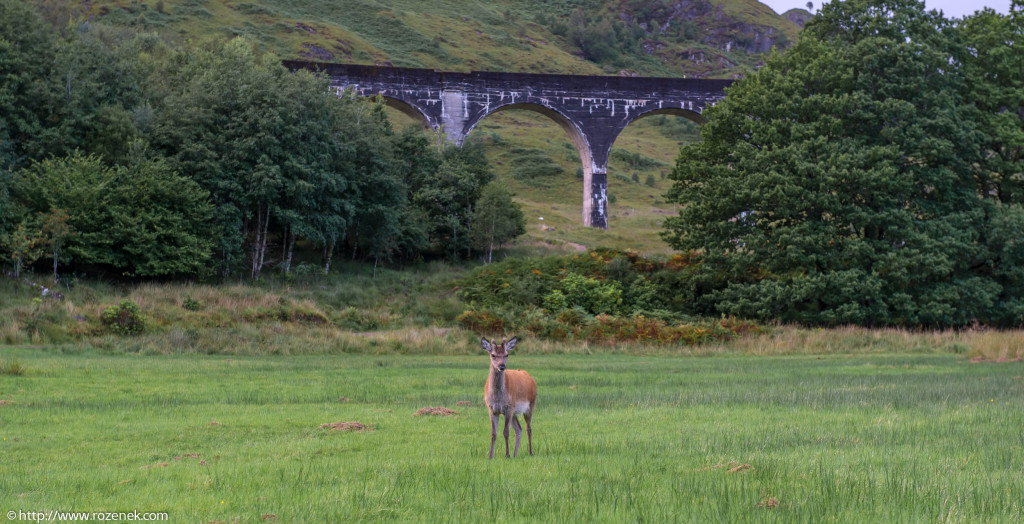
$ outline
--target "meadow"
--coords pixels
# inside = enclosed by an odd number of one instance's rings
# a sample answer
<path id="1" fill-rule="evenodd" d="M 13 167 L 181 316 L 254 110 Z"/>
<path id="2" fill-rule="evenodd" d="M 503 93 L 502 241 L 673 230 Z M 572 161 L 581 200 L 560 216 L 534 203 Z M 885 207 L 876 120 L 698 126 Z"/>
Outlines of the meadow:
<path id="1" fill-rule="evenodd" d="M 934 348 L 918 353 L 877 353 L 868 345 L 847 353 L 765 356 L 728 352 L 702 357 L 687 352 L 621 355 L 611 350 L 557 353 L 525 340 L 508 363 L 531 371 L 540 386 L 534 425 L 534 454 L 488 461 L 489 420 L 481 399 L 488 364 L 484 353 L 461 355 L 156 355 L 71 348 L 3 347 L 0 392 L 0 510 L 168 511 L 172 522 L 446 521 L 747 522 L 1018 522 L 1024 519 L 1024 394 L 1024 362 L 971 362 L 962 355 Z M 447 407 L 455 416 L 414 415 L 423 407 Z M 357 421 L 363 431 L 340 431 L 321 425 Z"/>

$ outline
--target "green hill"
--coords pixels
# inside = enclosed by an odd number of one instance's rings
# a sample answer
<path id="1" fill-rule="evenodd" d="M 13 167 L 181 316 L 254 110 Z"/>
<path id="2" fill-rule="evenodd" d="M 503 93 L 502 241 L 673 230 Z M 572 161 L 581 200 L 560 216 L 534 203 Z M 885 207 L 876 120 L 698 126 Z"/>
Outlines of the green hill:
<path id="1" fill-rule="evenodd" d="M 213 0 L 98 0 L 67 3 L 76 14 L 114 25 L 135 27 L 186 39 L 212 36 L 247 36 L 283 58 L 306 58 L 314 60 L 459 70 L 485 70 L 593 74 L 636 74 L 652 76 L 694 76 L 729 77 L 757 64 L 772 47 L 785 47 L 798 33 L 800 26 L 755 0 L 686 0 L 673 2 L 666 0 L 395 0 L 388 1 L 360 0 L 255 0 L 248 2 Z"/>
<path id="2" fill-rule="evenodd" d="M 471 70 L 656 76 L 733 77 L 758 65 L 773 47 L 786 47 L 800 29 L 798 18 L 781 16 L 755 0 L 680 0 L 406 0 L 378 1 L 254 0 L 244 3 L 213 0 L 163 0 L 147 1 L 98 0 L 68 3 L 73 15 L 104 24 L 157 33 L 177 42 L 243 35 L 263 51 L 285 58 L 467 71 Z M 658 235 L 663 218 L 676 212 L 662 197 L 670 185 L 665 179 L 682 144 L 698 139 L 698 128 L 684 119 L 661 116 L 632 124 L 618 139 L 609 164 L 610 219 L 608 232 L 581 226 L 582 180 L 576 177 L 580 159 L 561 129 L 547 118 L 522 110 L 501 112 L 484 120 L 469 138 L 484 141 L 494 172 L 511 185 L 528 218 L 528 244 L 573 249 L 602 246 L 652 253 L 669 251 Z M 416 124 L 396 111 L 391 118 L 398 128 Z"/>

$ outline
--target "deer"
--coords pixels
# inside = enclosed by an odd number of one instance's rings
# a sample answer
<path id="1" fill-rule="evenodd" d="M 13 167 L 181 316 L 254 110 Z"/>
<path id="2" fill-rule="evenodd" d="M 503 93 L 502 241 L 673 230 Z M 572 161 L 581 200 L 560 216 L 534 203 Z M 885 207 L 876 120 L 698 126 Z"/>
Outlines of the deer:
<path id="1" fill-rule="evenodd" d="M 515 431 L 515 446 L 512 458 L 518 455 L 522 430 L 517 416 L 522 414 L 526 424 L 529 454 L 532 455 L 532 418 L 537 396 L 537 384 L 530 374 L 523 370 L 506 370 L 507 359 L 510 351 L 517 345 L 517 336 L 507 342 L 503 339 L 499 345 L 482 337 L 481 345 L 490 355 L 490 368 L 485 387 L 484 401 L 491 415 L 491 445 L 489 459 L 493 459 L 498 426 L 500 416 L 504 415 L 504 435 L 506 447 L 506 459 L 509 455 L 509 430 L 510 422 Z"/>

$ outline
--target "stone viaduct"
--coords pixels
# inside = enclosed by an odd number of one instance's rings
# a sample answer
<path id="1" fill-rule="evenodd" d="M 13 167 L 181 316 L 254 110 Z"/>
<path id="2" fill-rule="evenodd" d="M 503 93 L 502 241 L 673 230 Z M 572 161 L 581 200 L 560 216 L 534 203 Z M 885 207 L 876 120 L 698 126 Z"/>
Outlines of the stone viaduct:
<path id="1" fill-rule="evenodd" d="M 309 69 L 327 73 L 333 87 L 339 91 L 350 89 L 362 96 L 382 96 L 387 104 L 422 122 L 427 129 L 444 134 L 448 140 L 460 145 L 479 122 L 492 112 L 508 109 L 527 109 L 546 115 L 564 129 L 579 152 L 584 172 L 582 218 L 584 225 L 608 228 L 607 201 L 607 164 L 612 145 L 622 130 L 636 119 L 659 114 L 679 115 L 702 124 L 701 111 L 725 97 L 723 89 L 731 84 L 732 80 L 719 80 L 481 72 L 461 73 L 419 69 L 294 61 L 284 61 L 288 69 Z"/>

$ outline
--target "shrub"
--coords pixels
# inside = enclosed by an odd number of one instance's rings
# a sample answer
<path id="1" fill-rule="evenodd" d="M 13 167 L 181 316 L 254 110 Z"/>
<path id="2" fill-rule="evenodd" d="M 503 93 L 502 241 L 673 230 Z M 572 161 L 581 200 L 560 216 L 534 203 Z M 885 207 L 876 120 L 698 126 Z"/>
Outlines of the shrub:
<path id="1" fill-rule="evenodd" d="M 465 328 L 484 335 L 504 332 L 504 322 L 498 316 L 493 313 L 485 311 L 466 311 L 456 319 Z"/>
<path id="2" fill-rule="evenodd" d="M 137 335 L 143 333 L 146 328 L 145 320 L 141 313 L 139 306 L 130 300 L 125 300 L 116 306 L 111 306 L 105 309 L 101 316 L 101 323 L 116 334 L 123 335 Z"/>
<path id="3" fill-rule="evenodd" d="M 197 311 L 202 309 L 203 305 L 200 301 L 195 299 L 190 296 L 185 296 L 182 302 L 182 308 L 189 311 Z"/>
<path id="4" fill-rule="evenodd" d="M 561 165 L 557 164 L 544 150 L 536 149 L 517 148 L 510 152 L 518 156 L 511 161 L 511 176 L 517 180 L 528 182 L 533 180 L 555 176 L 563 173 L 564 171 Z"/>

